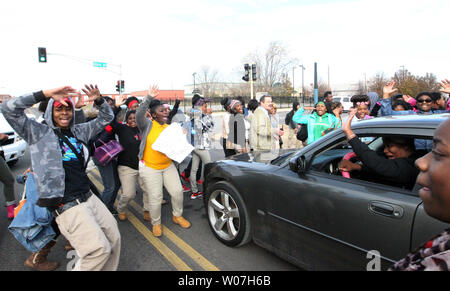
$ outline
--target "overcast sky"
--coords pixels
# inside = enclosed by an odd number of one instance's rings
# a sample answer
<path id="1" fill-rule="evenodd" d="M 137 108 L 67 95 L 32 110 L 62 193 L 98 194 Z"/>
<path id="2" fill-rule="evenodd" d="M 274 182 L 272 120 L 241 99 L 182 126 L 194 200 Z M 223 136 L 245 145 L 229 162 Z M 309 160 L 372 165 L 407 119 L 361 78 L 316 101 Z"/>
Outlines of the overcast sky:
<path id="1" fill-rule="evenodd" d="M 83 83 L 97 83 L 105 94 L 114 92 L 119 69 L 115 64 L 121 64 L 126 91 L 145 90 L 151 83 L 159 84 L 160 89 L 182 89 L 193 82 L 192 74 L 205 65 L 217 69 L 222 81 L 239 82 L 241 77 L 233 72 L 243 66 L 242 61 L 247 54 L 256 50 L 263 52 L 271 41 L 281 41 L 292 55 L 306 66 L 305 84 L 313 81 L 313 64 L 318 61 L 319 75 L 326 83 L 329 65 L 331 86 L 338 83 L 355 83 L 382 71 L 389 77 L 402 66 L 418 76 L 432 71 L 439 79 L 450 78 L 450 34 L 449 23 L 450 1 L 446 0 L 377 0 L 358 1 L 308 0 L 243 0 L 135 1 L 99 0 L 57 1 L 16 1 L 0 1 L 0 92 L 16 95 L 47 88 L 69 85 L 79 89 Z M 38 63 L 37 47 L 47 47 L 48 63 Z M 109 71 L 93 67 L 91 61 L 107 62 Z M 301 69 L 295 69 L 295 82 L 297 89 L 301 84 Z"/>

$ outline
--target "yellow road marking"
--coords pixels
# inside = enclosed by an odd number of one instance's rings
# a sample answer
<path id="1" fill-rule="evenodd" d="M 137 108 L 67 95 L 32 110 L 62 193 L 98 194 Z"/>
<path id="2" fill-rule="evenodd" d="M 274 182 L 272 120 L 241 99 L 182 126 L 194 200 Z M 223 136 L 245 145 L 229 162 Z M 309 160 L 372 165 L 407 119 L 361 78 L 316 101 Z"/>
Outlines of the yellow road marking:
<path id="1" fill-rule="evenodd" d="M 163 225 L 163 234 L 183 251 L 195 262 L 199 265 L 206 271 L 220 271 L 220 270 L 189 245 L 172 232 L 170 229 Z M 143 213 L 144 209 L 133 200 L 129 203 L 134 209 L 140 213 Z"/>
<path id="2" fill-rule="evenodd" d="M 127 210 L 128 221 L 148 240 L 178 271 L 192 271 L 192 269 L 185 263 L 170 249 L 159 239 L 155 237 L 152 233 L 134 214 Z"/>
<path id="3" fill-rule="evenodd" d="M 159 239 L 155 238 L 150 230 L 135 217 L 132 213 L 128 211 L 127 213 L 129 221 L 140 231 L 143 236 L 147 238 L 163 255 L 179 270 L 177 267 L 183 268 L 185 267 L 190 268 L 180 259 L 163 243 Z M 185 242 L 164 225 L 162 225 L 163 229 L 163 234 L 195 262 L 206 271 L 220 271 L 220 269 L 215 266 L 188 244 Z M 129 203 L 136 211 L 143 214 L 144 209 L 133 200 Z M 99 191 L 103 191 L 103 186 L 94 176 L 90 175 L 92 181 Z M 161 251 L 167 251 L 171 253 L 167 256 Z M 100 175 L 96 167 L 93 171 Z M 158 248 L 153 242 L 161 244 Z M 146 236 L 149 235 L 150 237 Z M 176 258 L 172 257 L 175 256 Z"/>
<path id="4" fill-rule="evenodd" d="M 178 271 L 192 271 L 192 269 L 183 261 L 168 247 L 159 239 L 155 237 L 151 231 L 140 221 L 136 217 L 134 214 L 127 210 L 128 221 L 149 241 Z M 91 180 L 101 193 L 103 191 L 104 187 L 92 174 L 87 174 L 90 176 Z"/>

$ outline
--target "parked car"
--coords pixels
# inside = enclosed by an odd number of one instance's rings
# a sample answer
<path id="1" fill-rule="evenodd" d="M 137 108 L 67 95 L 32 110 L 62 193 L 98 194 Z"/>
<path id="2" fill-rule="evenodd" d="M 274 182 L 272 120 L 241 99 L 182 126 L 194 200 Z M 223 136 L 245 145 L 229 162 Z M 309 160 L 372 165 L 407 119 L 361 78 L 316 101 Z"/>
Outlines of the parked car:
<path id="1" fill-rule="evenodd" d="M 351 97 L 349 96 L 333 96 L 333 102 L 342 102 L 340 103 L 344 106 L 343 107 L 344 112 L 348 112 L 353 105 L 352 102 L 350 102 Z"/>
<path id="2" fill-rule="evenodd" d="M 344 156 L 352 151 L 342 131 L 335 130 L 316 142 L 300 150 L 283 154 L 268 163 L 251 162 L 252 157 L 235 156 L 231 159 L 210 163 L 205 166 L 204 201 L 209 224 L 214 235 L 224 244 L 234 247 L 241 246 L 251 241 L 302 268 L 313 270 L 365 270 L 369 262 L 368 251 L 379 251 L 382 270 L 384 270 L 435 235 L 450 227 L 426 214 L 418 193 L 418 185 L 412 190 L 361 180 L 355 177 L 345 178 L 339 171 L 338 163 Z M 399 136 L 431 139 L 437 126 L 450 116 L 446 114 L 425 116 L 399 116 L 360 121 L 351 127 L 359 137 L 374 137 L 369 147 L 382 153 L 383 147 L 382 136 Z"/>
<path id="3" fill-rule="evenodd" d="M 14 164 L 24 155 L 27 145 L 27 143 L 20 137 L 19 137 L 6 120 L 1 112 L 0 108 L 0 133 L 7 134 L 9 138 L 6 140 L 1 142 L 0 147 L 0 151 L 3 151 L 5 158 L 6 162 L 10 165 Z"/>

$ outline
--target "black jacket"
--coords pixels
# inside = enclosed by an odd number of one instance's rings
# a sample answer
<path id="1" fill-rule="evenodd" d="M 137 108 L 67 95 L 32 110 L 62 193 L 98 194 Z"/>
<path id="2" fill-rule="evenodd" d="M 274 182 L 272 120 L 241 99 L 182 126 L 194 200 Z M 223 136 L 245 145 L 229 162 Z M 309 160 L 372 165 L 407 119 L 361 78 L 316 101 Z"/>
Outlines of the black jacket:
<path id="1" fill-rule="evenodd" d="M 348 142 L 352 146 L 353 150 L 363 164 L 361 173 L 365 177 L 369 178 L 371 181 L 407 189 L 411 190 L 414 187 L 419 171 L 415 166 L 416 155 L 413 155 L 407 158 L 399 158 L 390 160 L 374 151 L 369 148 L 368 145 L 360 141 L 357 136 Z"/>

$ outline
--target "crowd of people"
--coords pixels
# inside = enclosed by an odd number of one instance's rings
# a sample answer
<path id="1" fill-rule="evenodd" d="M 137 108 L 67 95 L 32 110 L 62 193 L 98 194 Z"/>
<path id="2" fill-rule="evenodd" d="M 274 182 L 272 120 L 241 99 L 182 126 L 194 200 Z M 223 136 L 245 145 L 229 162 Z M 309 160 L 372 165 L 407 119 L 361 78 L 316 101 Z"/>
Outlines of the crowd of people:
<path id="1" fill-rule="evenodd" d="M 81 110 L 86 105 L 80 93 L 71 87 L 44 90 L 12 99 L 3 104 L 2 111 L 6 119 L 14 129 L 29 145 L 32 164 L 31 170 L 39 195 L 36 204 L 48 210 L 53 216 L 50 224 L 56 235 L 38 251 L 33 253 L 26 261 L 27 266 L 40 270 L 55 270 L 59 264 L 47 261 L 47 255 L 61 233 L 67 240 L 66 249 L 75 249 L 80 258 L 76 266 L 76 270 L 117 270 L 120 254 L 121 238 L 115 214 L 121 222 L 127 220 L 127 206 L 136 194 L 137 184 L 143 192 L 144 219 L 152 224 L 152 232 L 155 237 L 162 237 L 161 205 L 167 202 L 163 198 L 163 189 L 167 189 L 172 207 L 172 222 L 186 230 L 192 225 L 183 215 L 183 192 L 192 191 L 191 199 L 201 198 L 204 193 L 198 188 L 204 178 L 204 166 L 211 162 L 212 132 L 215 125 L 209 99 L 197 94 L 192 97 L 192 108 L 187 112 L 181 112 L 179 99 L 173 107 L 158 99 L 159 91 L 158 86 L 152 86 L 142 103 L 135 96 L 125 99 L 102 96 L 97 86 L 87 84 L 83 90 L 97 110 L 93 117 Z M 438 129 L 435 141 L 416 144 L 400 139 L 384 139 L 386 159 L 379 156 L 368 148 L 366 140 L 358 138 L 350 129 L 353 121 L 400 114 L 436 114 L 450 111 L 450 100 L 446 101 L 441 92 L 421 93 L 414 98 L 399 94 L 393 81 L 384 86 L 382 99 L 375 93 L 352 96 L 353 107 L 346 122 L 342 120 L 343 106 L 338 102 L 333 102 L 332 93 L 328 91 L 314 107 L 303 107 L 295 101 L 283 124 L 278 117 L 277 108 L 269 94 L 264 95 L 258 100 L 252 99 L 246 106 L 243 98 L 223 98 L 222 135 L 221 143 L 225 157 L 252 153 L 256 161 L 269 159 L 281 148 L 296 148 L 316 142 L 331 131 L 339 129 L 344 132 L 351 146 L 362 162 L 363 166 L 344 160 L 340 164 L 341 171 L 368 171 L 384 179 L 412 188 L 418 174 L 425 188 L 423 198 L 430 202 L 424 205 L 428 213 L 446 222 L 450 220 L 439 208 L 446 207 L 445 213 L 450 212 L 449 188 L 429 186 L 443 179 L 431 164 L 438 165 L 440 171 L 450 170 L 450 130 L 448 121 Z M 185 139 L 194 148 L 185 168 L 162 152 L 154 150 L 152 146 L 173 122 L 184 128 L 180 139 Z M 4 159 L 0 157 L 0 172 L 5 194 L 8 217 L 12 219 L 17 205 L 14 195 L 14 179 Z M 90 157 L 99 170 L 105 189 L 100 193 L 89 179 L 86 170 Z M 116 157 L 105 162 L 96 150 L 108 144 L 120 149 Z M 438 147 L 443 158 L 435 159 L 435 151 L 417 161 L 413 149 L 421 148 L 430 150 Z M 36 121 L 28 118 L 24 110 L 38 103 L 43 118 Z M 450 94 L 450 81 L 441 81 L 442 92 Z M 190 188 L 183 184 L 182 180 L 189 181 Z M 445 202 L 442 207 L 434 199 Z M 313 110 L 308 115 L 305 110 Z M 450 262 L 448 254 L 444 257 Z M 0 140 L 6 137 L 0 134 Z"/>

